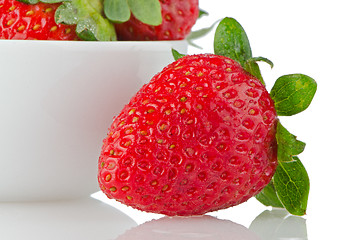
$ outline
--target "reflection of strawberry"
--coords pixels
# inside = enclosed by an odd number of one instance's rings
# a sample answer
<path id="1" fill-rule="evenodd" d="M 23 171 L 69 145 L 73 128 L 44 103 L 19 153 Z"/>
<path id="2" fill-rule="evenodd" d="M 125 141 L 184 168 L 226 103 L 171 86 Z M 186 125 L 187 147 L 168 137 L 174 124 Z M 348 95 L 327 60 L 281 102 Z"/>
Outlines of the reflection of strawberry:
<path id="1" fill-rule="evenodd" d="M 241 225 L 228 220 L 223 220 L 210 216 L 207 215 L 203 216 L 192 216 L 187 218 L 179 217 L 164 217 L 160 219 L 150 221 L 128 230 L 116 239 L 117 240 L 161 240 L 173 240 L 198 239 L 207 240 L 228 239 L 232 240 L 237 239 L 260 240 L 256 234 L 245 227 Z"/>
<path id="2" fill-rule="evenodd" d="M 175 40 L 184 39 L 190 32 L 198 17 L 199 11 L 198 4 L 198 0 L 160 0 L 162 17 L 162 24 L 155 26 L 153 26 L 143 23 L 132 15 L 128 21 L 120 24 L 116 24 L 116 29 L 119 40 Z"/>
<path id="3" fill-rule="evenodd" d="M 101 188 L 108 196 L 137 209 L 170 215 L 194 215 L 229 207 L 245 201 L 259 192 L 269 183 L 277 167 L 275 134 L 277 119 L 273 102 L 265 88 L 260 81 L 245 71 L 240 64 L 230 58 L 209 54 L 203 55 L 186 56 L 171 64 L 158 74 L 133 97 L 130 102 L 115 119 L 104 142 L 99 162 L 99 173 L 98 178 Z"/>
<path id="4" fill-rule="evenodd" d="M 39 3 L 33 5 L 24 3 L 16 0 L 0 0 L 0 39 L 27 39 L 50 40 L 71 40 L 78 39 L 75 30 L 75 26 L 69 26 L 55 23 L 54 16 L 55 12 L 59 5 L 60 4 L 47 4 L 39 2 Z"/>

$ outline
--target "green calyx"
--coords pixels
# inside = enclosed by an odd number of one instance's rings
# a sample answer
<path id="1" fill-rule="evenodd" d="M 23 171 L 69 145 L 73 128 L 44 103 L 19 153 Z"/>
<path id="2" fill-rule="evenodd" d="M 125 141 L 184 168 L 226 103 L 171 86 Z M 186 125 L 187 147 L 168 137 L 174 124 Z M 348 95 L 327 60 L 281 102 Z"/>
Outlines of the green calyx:
<path id="1" fill-rule="evenodd" d="M 173 57 L 175 60 L 175 61 L 187 55 L 183 54 L 182 54 L 177 51 L 178 50 L 172 49 L 172 53 Z"/>
<path id="2" fill-rule="evenodd" d="M 278 122 L 277 126 L 276 137 L 278 147 L 277 151 L 278 165 L 275 173 L 271 181 L 255 198 L 267 206 L 280 207 L 284 208 L 294 215 L 303 215 L 306 213 L 310 184 L 307 172 L 298 156 L 305 149 L 305 144 L 299 140 Z M 273 68 L 273 63 L 269 60 L 263 57 L 253 57 L 249 41 L 247 36 L 241 25 L 234 18 L 224 18 L 219 24 L 215 32 L 214 45 L 214 50 L 215 54 L 228 57 L 238 62 L 249 73 L 257 78 L 265 85 L 258 64 L 259 61 L 267 62 Z M 291 74 L 279 77 L 276 81 L 270 93 L 275 105 L 277 115 L 282 116 L 290 116 L 304 111 L 310 104 L 317 90 L 317 84 L 315 80 L 303 74 Z"/>
<path id="3" fill-rule="evenodd" d="M 316 92 L 317 88 L 317 84 L 315 80 L 303 74 L 288 74 L 290 75 L 285 75 L 278 78 L 275 83 L 271 90 L 270 94 L 274 102 L 277 112 L 278 116 L 290 116 L 301 112 L 305 110 L 310 104 Z"/>
<path id="4" fill-rule="evenodd" d="M 225 56 L 231 58 L 240 63 L 240 64 L 245 70 L 259 79 L 264 86 L 265 84 L 261 74 L 257 61 L 264 61 L 273 66 L 273 63 L 269 60 L 263 57 L 252 57 L 252 53 L 249 41 L 246 33 L 242 26 L 233 18 L 224 18 L 219 24 L 215 32 L 214 45 L 214 50 L 215 54 Z"/>
<path id="5" fill-rule="evenodd" d="M 63 3 L 57 9 L 55 13 L 55 20 L 57 24 L 76 25 L 76 32 L 79 38 L 83 40 L 90 41 L 113 41 L 117 40 L 115 29 L 112 23 L 107 19 L 103 15 L 103 5 L 102 0 L 18 0 L 25 3 L 30 4 L 35 4 L 39 2 L 48 3 L 48 4 L 55 3 Z"/>
<path id="6" fill-rule="evenodd" d="M 128 21 L 132 13 L 135 18 L 144 23 L 149 25 L 156 26 L 162 23 L 161 5 L 159 0 L 104 0 L 104 12 L 106 16 L 109 20 L 113 22 L 120 23 Z"/>
<path id="7" fill-rule="evenodd" d="M 189 45 L 199 49 L 201 49 L 203 48 L 199 46 L 193 42 L 194 40 L 199 39 L 203 37 L 213 30 L 213 29 L 215 26 L 219 21 L 215 21 L 211 26 L 194 31 L 191 31 L 189 35 L 186 38 L 187 41 Z"/>
<path id="8" fill-rule="evenodd" d="M 108 21 L 102 14 L 103 10 L 103 6 L 101 0 L 73 0 L 64 2 L 61 6 L 59 6 L 55 14 L 55 19 L 57 23 L 68 24 L 76 24 L 76 30 L 77 34 L 82 40 L 99 41 L 113 41 L 117 40 L 116 33 L 113 24 Z"/>
<path id="9" fill-rule="evenodd" d="M 309 191 L 310 184 L 307 172 L 297 155 L 301 154 L 304 151 L 305 143 L 300 141 L 278 122 L 277 129 L 276 138 L 278 145 L 278 165 L 272 180 L 256 197 L 260 202 L 267 206 L 278 207 L 283 207 L 291 213 L 291 214 L 300 216 L 306 213 Z"/>

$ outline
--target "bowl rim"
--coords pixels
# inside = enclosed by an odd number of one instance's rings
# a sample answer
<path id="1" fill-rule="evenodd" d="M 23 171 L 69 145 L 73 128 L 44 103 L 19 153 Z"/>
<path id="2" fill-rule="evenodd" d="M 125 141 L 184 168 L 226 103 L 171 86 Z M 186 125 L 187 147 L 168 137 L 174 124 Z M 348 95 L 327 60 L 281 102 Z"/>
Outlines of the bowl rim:
<path id="1" fill-rule="evenodd" d="M 51 50 L 56 49 L 68 51 L 80 50 L 81 51 L 87 50 L 88 51 L 97 51 L 102 50 L 113 51 L 111 50 L 120 51 L 140 51 L 138 50 L 155 52 L 160 51 L 171 51 L 171 47 L 176 49 L 185 47 L 188 48 L 189 44 L 186 39 L 182 40 L 149 41 L 71 41 L 49 40 L 26 40 L 0 39 L 0 49 L 7 51 L 11 51 L 17 49 L 29 49 L 30 53 L 33 49 L 45 48 L 44 49 L 50 48 Z"/>
<path id="2" fill-rule="evenodd" d="M 188 40 L 187 39 L 177 40 L 168 40 L 146 41 L 82 41 L 60 40 L 29 40 L 9 39 L 0 39 L 0 47 L 2 43 L 6 43 L 27 44 L 37 44 L 41 43 L 54 44 L 77 44 L 86 45 L 86 44 L 90 45 L 115 44 L 119 45 L 121 44 L 126 45 L 131 44 L 135 45 L 150 44 L 148 45 L 155 44 L 164 44 L 177 43 L 188 42 Z"/>

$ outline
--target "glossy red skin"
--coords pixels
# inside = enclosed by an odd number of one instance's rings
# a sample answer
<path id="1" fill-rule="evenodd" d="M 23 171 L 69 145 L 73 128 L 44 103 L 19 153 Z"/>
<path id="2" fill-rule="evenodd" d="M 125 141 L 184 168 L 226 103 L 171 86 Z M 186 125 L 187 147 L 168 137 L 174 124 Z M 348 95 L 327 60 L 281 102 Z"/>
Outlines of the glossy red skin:
<path id="1" fill-rule="evenodd" d="M 198 215 L 240 204 L 258 193 L 270 182 L 277 165 L 277 150 L 275 136 L 277 119 L 274 104 L 264 86 L 254 77 L 243 70 L 239 64 L 229 58 L 213 55 L 195 55 L 185 57 L 166 67 L 136 94 L 115 119 L 104 142 L 99 160 L 99 171 L 98 178 L 101 190 L 109 197 L 140 210 L 169 215 Z"/>
<path id="2" fill-rule="evenodd" d="M 50 4 L 38 3 L 33 5 L 27 4 L 14 0 L 0 0 L 0 39 L 4 39 L 37 40 L 77 40 L 78 38 L 75 32 L 75 26 L 71 26 L 60 24 L 56 24 L 54 18 L 55 10 L 58 8 L 59 4 Z"/>
<path id="3" fill-rule="evenodd" d="M 136 41 L 161 40 L 180 40 L 185 38 L 189 34 L 199 15 L 198 0 L 160 0 L 162 17 L 163 20 L 161 25 L 155 26 L 147 25 L 137 20 L 132 14 L 130 20 L 124 23 L 115 25 L 116 30 L 119 40 Z"/>

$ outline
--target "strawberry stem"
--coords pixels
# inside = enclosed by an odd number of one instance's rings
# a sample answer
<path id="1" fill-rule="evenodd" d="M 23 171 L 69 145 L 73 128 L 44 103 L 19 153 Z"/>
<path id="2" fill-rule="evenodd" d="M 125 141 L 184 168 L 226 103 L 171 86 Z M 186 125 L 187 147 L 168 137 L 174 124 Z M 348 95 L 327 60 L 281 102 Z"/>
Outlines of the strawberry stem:
<path id="1" fill-rule="evenodd" d="M 71 25 L 75 24 L 77 25 L 76 30 L 78 36 L 83 40 L 94 41 L 94 40 L 103 41 L 113 41 L 117 40 L 114 25 L 107 19 L 103 17 L 103 8 L 102 3 L 98 0 L 73 0 L 71 1 L 66 1 L 60 6 L 58 8 L 55 14 L 55 20 L 59 25 L 59 23 Z"/>

